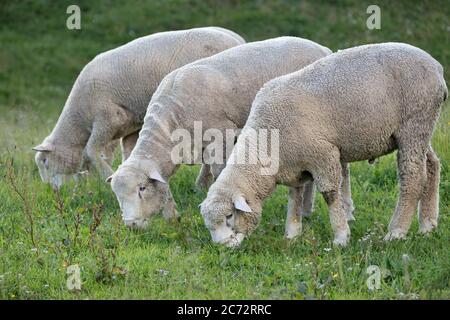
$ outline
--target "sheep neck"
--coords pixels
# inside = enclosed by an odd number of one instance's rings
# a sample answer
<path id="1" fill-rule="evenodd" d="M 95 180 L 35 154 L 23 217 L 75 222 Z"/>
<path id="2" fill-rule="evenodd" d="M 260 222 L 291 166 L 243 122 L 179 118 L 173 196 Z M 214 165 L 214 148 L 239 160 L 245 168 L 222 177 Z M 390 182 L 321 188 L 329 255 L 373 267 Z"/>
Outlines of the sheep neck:
<path id="1" fill-rule="evenodd" d="M 170 153 L 175 144 L 171 139 L 171 135 L 173 131 L 180 127 L 180 123 L 175 111 L 160 103 L 151 103 L 148 109 L 143 126 L 139 134 L 139 138 L 135 147 L 130 157 L 136 160 L 140 159 L 144 161 L 149 160 L 155 165 L 163 177 L 169 178 L 175 171 L 178 165 L 173 163 Z"/>
<path id="2" fill-rule="evenodd" d="M 248 199 L 250 199 L 259 205 L 276 189 L 276 181 L 275 176 L 265 175 L 260 174 L 261 165 L 258 164 L 254 165 L 230 165 L 223 171 L 228 171 L 219 177 L 225 187 L 230 188 L 230 186 L 238 190 Z"/>

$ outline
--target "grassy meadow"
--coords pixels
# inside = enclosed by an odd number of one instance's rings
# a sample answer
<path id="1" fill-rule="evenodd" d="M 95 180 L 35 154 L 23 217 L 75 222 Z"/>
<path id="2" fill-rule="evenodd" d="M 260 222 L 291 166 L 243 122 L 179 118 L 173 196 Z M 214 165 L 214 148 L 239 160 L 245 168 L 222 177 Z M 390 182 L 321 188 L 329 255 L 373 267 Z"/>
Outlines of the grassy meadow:
<path id="1" fill-rule="evenodd" d="M 381 30 L 368 30 L 366 9 L 373 1 L 346 0 L 342 1 L 270 1 L 136 0 L 130 1 L 38 0 L 22 1 L 2 0 L 0 4 L 0 299 L 365 299 L 450 299 L 450 103 L 444 105 L 433 139 L 433 146 L 441 160 L 440 217 L 438 230 L 427 236 L 419 236 L 416 218 L 406 240 L 387 243 L 382 240 L 396 203 L 397 187 L 395 154 L 382 157 L 374 166 L 364 162 L 351 164 L 352 187 L 356 221 L 351 223 L 352 238 L 348 247 L 341 249 L 332 246 L 332 234 L 326 207 L 321 196 L 317 196 L 314 215 L 304 221 L 302 237 L 291 242 L 284 239 L 284 221 L 287 203 L 286 188 L 280 186 L 265 204 L 261 226 L 236 251 L 212 244 L 197 207 L 207 193 L 194 188 L 194 183 L 199 167 L 184 167 L 169 181 L 182 218 L 180 224 L 169 224 L 157 216 L 146 231 L 129 231 L 122 224 L 118 204 L 109 186 L 94 176 L 77 185 L 69 185 L 57 193 L 41 182 L 31 149 L 50 133 L 81 68 L 97 54 L 141 36 L 160 31 L 210 25 L 222 26 L 236 31 L 249 41 L 284 35 L 300 36 L 321 43 L 334 51 L 355 45 L 387 41 L 407 42 L 428 51 L 444 66 L 447 82 L 450 78 L 450 8 L 447 1 L 376 1 L 381 9 Z M 72 3 L 81 7 L 81 30 L 68 30 L 66 9 Z M 81 290 L 68 290 L 66 283 L 68 266 L 79 264 L 81 272 Z M 377 290 L 368 290 L 366 268 L 376 265 L 381 271 L 381 287 Z"/>

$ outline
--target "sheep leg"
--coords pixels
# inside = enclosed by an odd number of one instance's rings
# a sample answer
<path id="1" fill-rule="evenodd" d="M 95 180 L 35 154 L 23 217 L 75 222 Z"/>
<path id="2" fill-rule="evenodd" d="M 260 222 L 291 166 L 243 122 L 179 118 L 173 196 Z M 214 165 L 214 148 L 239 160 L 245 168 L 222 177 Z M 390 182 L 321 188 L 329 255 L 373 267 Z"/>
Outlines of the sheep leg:
<path id="1" fill-rule="evenodd" d="M 431 147 L 429 145 L 426 156 L 426 179 L 419 205 L 419 231 L 422 233 L 427 233 L 432 231 L 438 225 L 439 203 L 439 192 L 440 170 L 440 162 L 438 158 Z"/>
<path id="2" fill-rule="evenodd" d="M 217 178 L 226 165 L 226 158 L 222 158 L 222 163 L 214 162 L 211 163 L 210 160 L 211 160 L 210 155 L 207 151 L 203 151 L 203 158 L 204 162 L 202 165 L 201 170 L 196 180 L 196 185 L 201 188 L 208 188 Z M 226 150 L 224 147 L 223 151 L 223 155 L 225 155 Z"/>
<path id="3" fill-rule="evenodd" d="M 354 208 L 351 191 L 349 164 L 347 163 L 342 163 L 342 176 L 341 191 L 343 199 L 344 209 L 346 213 L 347 219 L 349 221 L 354 221 L 355 219 L 353 215 L 354 209 Z"/>
<path id="4" fill-rule="evenodd" d="M 105 151 L 105 161 L 111 166 L 112 166 L 114 159 L 114 154 L 116 149 L 118 145 L 118 141 L 117 140 L 113 140 L 115 141 L 112 141 L 106 146 Z"/>
<path id="5" fill-rule="evenodd" d="M 301 205 L 300 210 L 300 215 L 307 217 L 311 215 L 313 210 L 315 197 L 315 188 L 314 181 L 309 181 L 304 184 L 303 188 L 303 192 Z"/>
<path id="6" fill-rule="evenodd" d="M 355 219 L 353 215 L 354 207 L 351 193 L 351 189 L 349 168 L 349 164 L 343 162 L 342 167 L 342 173 L 341 194 L 342 192 L 344 206 L 348 221 L 354 221 Z M 315 186 L 313 181 L 305 182 L 304 188 L 302 205 L 300 209 L 301 215 L 307 217 L 311 215 L 313 211 L 314 202 L 315 198 Z"/>
<path id="7" fill-rule="evenodd" d="M 334 238 L 333 242 L 335 245 L 346 246 L 348 243 L 350 236 L 350 230 L 348 224 L 346 215 L 341 195 L 339 189 L 334 189 L 334 190 L 322 192 L 322 194 L 328 206 L 331 225 L 334 233 Z"/>
<path id="8" fill-rule="evenodd" d="M 106 179 L 108 177 L 113 174 L 113 170 L 106 160 L 107 156 L 107 146 L 111 143 L 112 139 L 101 131 L 99 131 L 94 128 L 86 146 L 86 154 L 90 162 L 98 172 L 102 178 Z"/>
<path id="9" fill-rule="evenodd" d="M 165 204 L 162 211 L 163 216 L 165 220 L 170 221 L 178 221 L 180 220 L 180 216 L 177 210 L 176 209 L 175 202 L 171 193 L 170 189 L 168 189 Z"/>
<path id="10" fill-rule="evenodd" d="M 225 168 L 226 164 L 217 164 L 215 163 L 210 165 L 211 168 L 211 172 L 213 179 L 214 182 L 218 177 L 224 168 Z"/>
<path id="11" fill-rule="evenodd" d="M 201 169 L 198 176 L 197 177 L 196 182 L 196 186 L 200 188 L 205 189 L 209 187 L 212 182 L 213 178 L 210 165 L 204 164 L 202 164 Z"/>
<path id="12" fill-rule="evenodd" d="M 107 104 L 109 105 L 104 105 L 102 110 L 98 110 L 101 114 L 101 119 L 108 119 L 107 122 L 101 120 L 94 122 L 91 134 L 86 147 L 86 154 L 90 162 L 104 179 L 112 175 L 113 171 L 111 167 L 106 160 L 107 156 L 106 156 L 108 147 L 107 146 L 122 132 L 124 128 L 132 127 L 135 123 L 133 114 L 125 108 L 119 105 L 113 104 Z"/>
<path id="13" fill-rule="evenodd" d="M 139 131 L 137 131 L 133 133 L 126 136 L 121 139 L 122 162 L 124 162 L 130 155 L 132 151 L 135 146 L 139 136 Z"/>
<path id="14" fill-rule="evenodd" d="M 397 157 L 400 186 L 400 190 L 396 208 L 389 225 L 389 230 L 384 239 L 386 240 L 401 239 L 405 237 L 409 229 L 420 198 L 422 196 L 424 188 L 423 188 L 426 177 L 426 162 L 424 150 L 416 146 L 408 148 L 408 147 L 399 148 Z"/>
<path id="15" fill-rule="evenodd" d="M 296 237 L 301 233 L 302 225 L 302 221 L 301 206 L 304 201 L 304 187 L 303 185 L 299 187 L 293 187 L 289 188 L 288 206 L 286 222 L 285 231 L 285 237 L 288 239 L 292 239 Z"/>
<path id="16" fill-rule="evenodd" d="M 346 246 L 350 237 L 350 229 L 348 225 L 347 219 L 340 187 L 342 182 L 342 166 L 340 162 L 340 157 L 339 150 L 335 147 L 331 145 L 327 147 L 326 145 L 320 150 L 316 150 L 316 152 L 311 152 L 311 154 L 316 155 L 314 158 L 316 162 L 315 167 L 309 170 L 312 174 L 315 182 L 319 190 L 322 194 L 328 206 L 331 225 L 334 233 L 334 238 L 333 243 L 336 245 Z"/>

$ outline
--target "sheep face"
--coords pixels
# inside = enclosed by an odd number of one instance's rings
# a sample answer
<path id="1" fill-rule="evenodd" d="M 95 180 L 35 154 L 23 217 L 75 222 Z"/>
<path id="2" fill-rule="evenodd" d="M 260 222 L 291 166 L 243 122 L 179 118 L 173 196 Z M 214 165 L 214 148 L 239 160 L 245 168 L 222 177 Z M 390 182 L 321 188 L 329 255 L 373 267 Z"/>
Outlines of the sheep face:
<path id="1" fill-rule="evenodd" d="M 157 179 L 151 174 L 135 168 L 129 167 L 122 167 L 113 175 L 107 181 L 111 182 L 111 187 L 117 198 L 122 212 L 122 218 L 126 226 L 131 228 L 142 229 L 147 228 L 150 217 L 162 210 L 169 193 L 168 184 L 162 179 Z"/>
<path id="2" fill-rule="evenodd" d="M 35 162 L 38 167 L 39 172 L 41 179 L 44 183 L 48 183 L 52 185 L 53 188 L 58 189 L 65 183 L 75 176 L 76 176 L 78 171 L 79 163 L 72 158 L 67 162 L 65 158 L 59 151 L 55 149 L 51 150 L 37 150 L 35 146 L 34 150 L 37 151 L 35 157 Z"/>
<path id="3" fill-rule="evenodd" d="M 258 225 L 260 220 L 260 213 L 253 211 L 242 196 L 234 196 L 224 193 L 220 193 L 212 192 L 201 205 L 201 213 L 204 219 L 206 227 L 210 230 L 213 242 L 223 244 L 229 247 L 235 247 L 239 246 L 245 237 L 251 234 Z"/>

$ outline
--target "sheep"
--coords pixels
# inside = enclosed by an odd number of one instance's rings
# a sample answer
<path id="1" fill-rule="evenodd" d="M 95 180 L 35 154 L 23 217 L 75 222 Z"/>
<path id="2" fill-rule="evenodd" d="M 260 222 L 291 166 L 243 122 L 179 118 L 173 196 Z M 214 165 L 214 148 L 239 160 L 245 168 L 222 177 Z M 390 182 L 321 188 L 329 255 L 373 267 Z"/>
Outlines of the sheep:
<path id="1" fill-rule="evenodd" d="M 195 122 L 200 121 L 204 130 L 215 128 L 221 132 L 244 127 L 254 97 L 264 83 L 276 77 L 299 69 L 331 53 L 329 49 L 308 40 L 294 37 L 280 37 L 273 39 L 250 43 L 226 50 L 214 56 L 194 62 L 172 72 L 164 78 L 151 100 L 138 141 L 130 156 L 108 180 L 120 204 L 125 224 L 130 227 L 145 228 L 150 217 L 162 209 L 164 217 L 169 218 L 178 217 L 167 182 L 177 169 L 179 164 L 174 162 L 171 155 L 176 146 L 171 134 L 182 128 L 188 131 L 190 135 L 196 131 Z M 211 177 L 216 178 L 224 166 L 226 156 L 209 166 Z M 310 201 L 305 201 L 306 212 L 311 211 L 313 193 L 311 184 L 308 191 Z M 184 159 L 183 163 L 192 164 L 192 160 Z M 204 140 L 200 148 L 208 149 Z"/>
<path id="2" fill-rule="evenodd" d="M 441 65 L 427 53 L 420 49 L 407 44 L 397 43 L 381 43 L 346 49 L 323 58 L 299 71 L 275 79 L 265 84 L 255 97 L 249 117 L 224 169 L 209 190 L 206 198 L 201 205 L 201 213 L 214 241 L 232 247 L 237 245 L 258 226 L 262 211 L 262 203 L 279 183 L 290 187 L 288 210 L 299 206 L 301 191 L 305 182 L 312 179 L 328 205 L 331 224 L 334 234 L 334 244 L 344 246 L 349 242 L 350 230 L 345 217 L 340 186 L 342 172 L 341 163 L 373 159 L 397 150 L 398 170 L 400 189 L 398 201 L 385 241 L 405 238 L 413 216 L 419 202 L 419 231 L 424 234 L 433 230 L 438 224 L 438 194 L 440 162 L 429 143 L 443 102 L 448 95 Z M 264 129 L 274 129 L 279 135 L 279 169 L 274 175 L 265 175 L 261 161 L 254 165 L 233 161 L 244 154 L 247 148 L 253 153 L 257 152 L 257 146 L 249 138 L 252 132 Z M 300 221 L 297 226 L 301 229 L 301 216 L 296 217 Z M 288 216 L 296 216 L 293 210 Z"/>
<path id="3" fill-rule="evenodd" d="M 185 30 L 162 32 L 139 38 L 117 48 L 99 54 L 85 66 L 76 80 L 56 125 L 50 135 L 39 145 L 33 148 L 37 152 L 35 158 L 42 180 L 57 188 L 89 163 L 104 179 L 113 173 L 111 165 L 115 141 L 121 138 L 122 156 L 123 161 L 128 157 L 136 142 L 139 131 L 142 125 L 148 103 L 163 77 L 179 67 L 198 59 L 210 56 L 229 48 L 245 43 L 244 39 L 230 30 L 217 27 L 207 27 Z"/>

